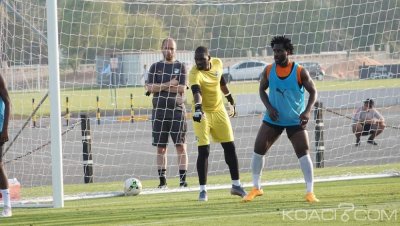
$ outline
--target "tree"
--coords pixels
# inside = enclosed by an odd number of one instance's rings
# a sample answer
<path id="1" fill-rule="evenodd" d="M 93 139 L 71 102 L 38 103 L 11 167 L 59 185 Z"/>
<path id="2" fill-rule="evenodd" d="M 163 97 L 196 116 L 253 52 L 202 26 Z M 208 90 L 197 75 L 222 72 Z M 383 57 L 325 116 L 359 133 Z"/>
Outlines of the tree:
<path id="1" fill-rule="evenodd" d="M 64 0 L 59 2 L 60 14 L 59 24 L 60 30 L 60 39 L 61 49 L 69 55 L 66 57 L 72 69 L 76 70 L 81 62 L 91 62 L 95 59 L 96 55 L 103 55 L 112 52 L 120 52 L 128 50 L 141 49 L 153 49 L 159 43 L 159 39 L 165 34 L 162 30 L 162 22 L 150 15 L 141 14 L 135 15 L 128 14 L 125 9 L 125 2 L 121 0 L 103 2 L 97 1 L 78 1 Z"/>

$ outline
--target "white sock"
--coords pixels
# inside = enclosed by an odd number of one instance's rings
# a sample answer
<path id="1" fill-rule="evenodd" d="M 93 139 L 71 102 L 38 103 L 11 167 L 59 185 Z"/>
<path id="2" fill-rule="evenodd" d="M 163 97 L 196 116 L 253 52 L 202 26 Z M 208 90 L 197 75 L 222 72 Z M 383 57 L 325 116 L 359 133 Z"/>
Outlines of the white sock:
<path id="1" fill-rule="evenodd" d="M 11 208 L 11 203 L 10 198 L 9 189 L 4 189 L 4 190 L 2 189 L 1 191 L 2 197 L 4 204 L 5 207 L 7 207 Z"/>
<path id="2" fill-rule="evenodd" d="M 207 191 L 206 185 L 200 185 L 200 191 Z"/>
<path id="3" fill-rule="evenodd" d="M 256 154 L 258 153 L 253 153 L 253 156 L 251 164 L 253 181 L 253 186 L 258 189 L 261 189 L 261 178 L 262 170 L 264 166 L 265 158 L 264 160 L 264 155 Z"/>
<path id="4" fill-rule="evenodd" d="M 238 180 L 232 180 L 232 184 L 236 186 L 241 186 L 240 179 Z"/>
<path id="5" fill-rule="evenodd" d="M 300 166 L 304 176 L 304 178 L 306 185 L 306 191 L 309 192 L 313 192 L 313 167 L 310 155 L 308 154 L 306 155 L 305 155 L 300 158 L 299 157 Z"/>

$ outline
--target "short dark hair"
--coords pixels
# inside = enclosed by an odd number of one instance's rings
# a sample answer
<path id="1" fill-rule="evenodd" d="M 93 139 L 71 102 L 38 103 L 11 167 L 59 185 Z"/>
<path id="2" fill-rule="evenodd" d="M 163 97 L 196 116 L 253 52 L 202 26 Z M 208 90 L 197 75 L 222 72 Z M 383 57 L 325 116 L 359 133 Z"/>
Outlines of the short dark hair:
<path id="1" fill-rule="evenodd" d="M 368 99 L 364 100 L 364 104 L 368 104 L 371 108 L 372 107 L 374 106 L 374 100 L 370 98 L 366 98 Z"/>
<path id="2" fill-rule="evenodd" d="M 293 44 L 291 43 L 291 39 L 283 35 L 284 36 L 276 36 L 272 38 L 271 43 L 270 43 L 272 48 L 273 48 L 275 44 L 282 44 L 284 48 L 290 55 L 293 54 L 294 50 Z"/>
<path id="3" fill-rule="evenodd" d="M 204 54 L 204 53 L 208 55 L 209 55 L 209 53 L 208 48 L 203 46 L 200 46 L 196 48 L 195 53 L 196 54 Z"/>

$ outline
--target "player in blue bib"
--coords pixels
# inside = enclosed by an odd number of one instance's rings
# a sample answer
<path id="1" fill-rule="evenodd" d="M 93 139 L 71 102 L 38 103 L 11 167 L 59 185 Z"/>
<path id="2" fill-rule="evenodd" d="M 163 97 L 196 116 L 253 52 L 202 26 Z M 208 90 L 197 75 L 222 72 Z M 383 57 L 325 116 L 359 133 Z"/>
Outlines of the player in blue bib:
<path id="1" fill-rule="evenodd" d="M 253 189 L 243 199 L 244 202 L 252 201 L 256 196 L 264 195 L 260 182 L 261 175 L 265 160 L 264 156 L 285 129 L 292 144 L 299 161 L 304 177 L 306 185 L 306 194 L 305 198 L 307 202 L 312 203 L 320 201 L 315 196 L 313 190 L 313 167 L 309 151 L 309 142 L 306 127 L 311 114 L 311 110 L 317 98 L 317 91 L 308 71 L 298 64 L 289 60 L 288 56 L 293 53 L 293 46 L 290 39 L 284 36 L 277 36 L 272 39 L 271 44 L 274 54 L 274 63 L 266 67 L 260 85 L 259 92 L 261 100 L 266 108 L 266 112 L 256 138 L 254 151 L 251 165 L 253 177 Z M 306 104 L 304 94 L 306 90 L 309 94 L 309 98 Z M 266 92 L 267 88 L 269 91 L 268 95 Z"/>
<path id="2" fill-rule="evenodd" d="M 0 189 L 2 197 L 4 203 L 4 207 L 1 216 L 4 217 L 10 217 L 12 216 L 10 196 L 8 180 L 3 164 L 3 155 L 6 153 L 3 153 L 4 148 L 4 144 L 8 141 L 8 126 L 10 115 L 10 109 L 11 107 L 10 100 L 6 86 L 6 84 L 2 76 L 0 74 Z"/>

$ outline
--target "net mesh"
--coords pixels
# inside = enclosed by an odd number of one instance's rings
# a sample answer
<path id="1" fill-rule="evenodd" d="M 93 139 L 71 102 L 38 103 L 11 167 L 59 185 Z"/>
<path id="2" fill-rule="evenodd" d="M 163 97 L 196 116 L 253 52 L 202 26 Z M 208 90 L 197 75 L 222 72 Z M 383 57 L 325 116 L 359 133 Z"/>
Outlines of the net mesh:
<path id="1" fill-rule="evenodd" d="M 233 81 L 229 85 L 236 101 L 239 117 L 232 120 L 241 173 L 249 173 L 254 143 L 264 109 L 258 96 L 258 77 L 262 69 L 250 69 L 246 72 L 240 71 L 240 66 L 249 67 L 251 60 L 267 64 L 273 62 L 272 51 L 267 46 L 274 35 L 288 35 L 295 46 L 294 61 L 306 64 L 312 62 L 319 64 L 319 68 L 308 67 L 319 89 L 319 102 L 323 103 L 324 165 L 341 175 L 369 172 L 368 168 L 399 171 L 399 113 L 400 85 L 399 46 L 400 0 L 349 0 L 329 1 L 315 0 L 250 2 L 236 1 L 152 1 L 60 0 L 58 6 L 61 95 L 64 127 L 62 136 L 64 180 L 65 186 L 83 183 L 82 137 L 80 119 L 83 114 L 90 117 L 93 161 L 93 181 L 103 185 L 97 192 L 116 190 L 106 184 L 115 182 L 122 185 L 125 179 L 134 176 L 142 180 L 157 179 L 156 149 L 151 146 L 151 98 L 144 96 L 144 75 L 152 63 L 162 59 L 160 48 L 162 39 L 172 37 L 177 41 L 178 59 L 186 63 L 189 69 L 193 64 L 193 50 L 200 45 L 208 46 L 212 56 L 221 58 Z M 23 188 L 23 198 L 51 196 L 51 171 L 49 103 L 47 96 L 48 86 L 46 11 L 44 0 L 10 0 L 1 2 L 1 74 L 6 80 L 13 107 L 9 131 L 12 142 L 6 143 L 3 160 L 10 178 L 17 178 Z M 352 113 L 367 98 L 374 98 L 377 107 L 385 117 L 387 128 L 376 140 L 378 146 L 368 145 L 363 138 L 360 147 L 354 147 L 355 138 L 351 131 Z M 277 170 L 298 169 L 299 164 L 285 132 L 268 153 L 265 170 Z M 209 175 L 229 174 L 220 144 L 212 144 L 209 162 Z M 197 177 L 196 168 L 197 149 L 189 116 L 188 144 L 189 162 L 188 176 Z M 167 178 L 178 185 L 179 179 L 175 148 L 169 144 Z M 308 124 L 311 150 L 314 162 L 316 153 L 315 122 Z M 255 77 L 235 80 L 235 69 L 238 75 L 256 73 Z M 190 110 L 192 95 L 188 90 L 186 104 Z M 134 112 L 134 123 L 129 122 Z M 281 179 L 292 177 L 284 174 Z M 230 183 L 228 179 L 219 183 Z"/>

